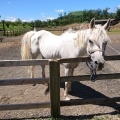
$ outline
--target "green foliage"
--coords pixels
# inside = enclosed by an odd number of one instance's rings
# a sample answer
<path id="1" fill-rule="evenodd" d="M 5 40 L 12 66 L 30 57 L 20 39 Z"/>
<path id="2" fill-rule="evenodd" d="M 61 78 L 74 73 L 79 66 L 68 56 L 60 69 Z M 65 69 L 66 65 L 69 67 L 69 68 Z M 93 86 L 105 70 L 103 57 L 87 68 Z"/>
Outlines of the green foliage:
<path id="1" fill-rule="evenodd" d="M 118 8 L 116 12 L 116 16 L 115 16 L 117 20 L 119 20 L 120 22 L 120 9 Z"/>
<path id="2" fill-rule="evenodd" d="M 88 10 L 78 11 L 72 12 L 67 15 L 65 14 L 67 13 L 62 14 L 62 13 L 58 15 L 60 16 L 56 19 L 51 21 L 51 23 L 53 22 L 56 24 L 54 25 L 61 26 L 73 23 L 74 23 L 89 22 L 90 22 L 90 21 L 92 18 L 101 19 L 115 18 L 115 14 L 113 13 L 108 13 L 109 8 L 108 8 L 101 10 L 102 9 L 92 10 L 93 9 Z"/>
<path id="3" fill-rule="evenodd" d="M 5 21 L 5 25 L 4 23 L 5 26 L 5 30 L 16 30 L 27 29 L 31 29 L 32 28 L 30 24 L 29 26 L 29 23 L 25 22 L 27 23 L 17 21 L 15 22 Z M 1 21 L 0 24 L 0 29 L 3 29 L 3 23 Z"/>
<path id="4" fill-rule="evenodd" d="M 70 13 L 74 16 L 82 16 L 83 15 L 83 11 L 74 11 L 76 12 L 72 12 Z"/>
<path id="5" fill-rule="evenodd" d="M 115 19 L 120 20 L 120 8 L 119 10 L 118 8 L 116 13 L 110 13 L 108 12 L 109 8 L 107 8 L 102 10 L 100 9 L 94 10 L 90 9 L 90 10 L 77 11 L 71 12 L 68 14 L 64 13 L 60 13 L 58 18 L 53 20 L 49 20 L 45 21 L 37 20 L 29 22 L 23 22 L 18 18 L 15 22 L 5 21 L 5 30 L 20 30 L 29 29 L 33 29 L 33 27 L 44 28 L 55 28 L 57 26 L 63 26 L 68 24 L 77 23 L 90 22 L 90 21 L 92 18 L 99 19 L 117 18 Z M 3 28 L 2 21 L 0 24 L 0 31 Z"/>

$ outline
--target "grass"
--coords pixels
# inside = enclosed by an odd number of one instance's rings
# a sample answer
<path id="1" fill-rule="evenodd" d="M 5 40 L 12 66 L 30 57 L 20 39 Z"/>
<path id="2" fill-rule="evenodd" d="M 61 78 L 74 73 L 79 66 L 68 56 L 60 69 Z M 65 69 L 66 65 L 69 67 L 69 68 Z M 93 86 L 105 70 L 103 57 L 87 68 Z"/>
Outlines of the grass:
<path id="1" fill-rule="evenodd" d="M 112 34 L 116 33 L 120 33 L 120 28 L 113 28 L 115 29 L 111 29 L 108 33 L 114 33 Z"/>
<path id="2" fill-rule="evenodd" d="M 120 120 L 120 114 L 116 115 L 108 115 L 96 116 L 92 119 L 90 120 Z"/>
<path id="3" fill-rule="evenodd" d="M 120 114 L 117 114 L 117 115 L 101 115 L 101 116 L 95 116 L 93 118 L 90 119 L 84 119 L 84 120 L 120 120 Z M 71 119 L 64 119 L 64 118 L 48 118 L 43 120 L 71 120 Z M 35 120 L 42 120 L 42 119 L 35 119 Z M 74 120 L 72 119 L 72 120 Z"/>

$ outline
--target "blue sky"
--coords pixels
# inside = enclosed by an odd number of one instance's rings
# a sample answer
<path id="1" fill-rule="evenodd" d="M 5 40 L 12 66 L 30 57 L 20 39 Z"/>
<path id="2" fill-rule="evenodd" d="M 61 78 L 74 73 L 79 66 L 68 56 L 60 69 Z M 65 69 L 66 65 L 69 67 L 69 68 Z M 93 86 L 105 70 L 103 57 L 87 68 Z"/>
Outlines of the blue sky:
<path id="1" fill-rule="evenodd" d="M 1 16 L 0 20 L 7 20 L 14 21 L 19 18 L 24 21 L 38 20 L 42 20 L 53 19 L 59 17 L 58 13 L 64 13 L 64 12 L 68 13 L 74 11 L 85 10 L 85 9 L 89 10 L 92 9 L 96 9 L 101 8 L 99 9 L 104 9 L 107 7 L 111 8 L 110 9 L 110 12 L 115 12 L 117 7 L 120 7 L 120 0 L 0 0 L 0 14 Z"/>

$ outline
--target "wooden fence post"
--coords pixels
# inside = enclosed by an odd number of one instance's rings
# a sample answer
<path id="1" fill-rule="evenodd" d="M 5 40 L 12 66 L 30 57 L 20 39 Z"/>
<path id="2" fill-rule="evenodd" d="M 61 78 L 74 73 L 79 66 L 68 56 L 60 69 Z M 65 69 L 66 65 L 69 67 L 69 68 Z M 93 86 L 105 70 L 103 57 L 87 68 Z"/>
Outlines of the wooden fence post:
<path id="1" fill-rule="evenodd" d="M 50 79 L 50 105 L 51 109 L 50 107 L 51 111 L 51 117 L 56 118 L 58 118 L 60 115 L 60 65 L 59 60 L 50 60 L 49 63 Z"/>

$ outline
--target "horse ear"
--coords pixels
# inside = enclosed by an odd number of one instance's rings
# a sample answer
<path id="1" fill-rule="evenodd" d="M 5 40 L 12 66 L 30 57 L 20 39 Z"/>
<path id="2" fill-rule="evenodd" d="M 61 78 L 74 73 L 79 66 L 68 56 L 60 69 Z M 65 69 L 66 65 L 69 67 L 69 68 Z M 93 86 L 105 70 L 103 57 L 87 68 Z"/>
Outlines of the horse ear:
<path id="1" fill-rule="evenodd" d="M 103 26 L 105 30 L 108 30 L 111 22 L 110 18 L 109 18 L 106 24 Z"/>
<path id="2" fill-rule="evenodd" d="M 93 18 L 90 22 L 89 28 L 91 29 L 95 28 L 95 18 Z"/>
<path id="3" fill-rule="evenodd" d="M 80 30 L 84 29 L 82 28 L 83 26 L 83 22 L 80 26 Z"/>

